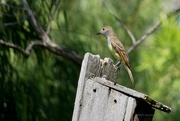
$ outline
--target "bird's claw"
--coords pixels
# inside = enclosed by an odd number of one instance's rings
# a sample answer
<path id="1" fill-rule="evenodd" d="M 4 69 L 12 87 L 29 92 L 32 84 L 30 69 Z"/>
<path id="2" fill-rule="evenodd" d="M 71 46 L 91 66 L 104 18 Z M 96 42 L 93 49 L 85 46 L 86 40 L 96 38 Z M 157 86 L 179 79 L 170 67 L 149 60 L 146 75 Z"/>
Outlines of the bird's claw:
<path id="1" fill-rule="evenodd" d="M 101 77 L 106 79 L 107 77 L 107 75 L 104 75 Z"/>
<path id="2" fill-rule="evenodd" d="M 118 61 L 115 65 L 115 67 L 119 68 L 119 67 L 121 63 L 121 61 Z"/>

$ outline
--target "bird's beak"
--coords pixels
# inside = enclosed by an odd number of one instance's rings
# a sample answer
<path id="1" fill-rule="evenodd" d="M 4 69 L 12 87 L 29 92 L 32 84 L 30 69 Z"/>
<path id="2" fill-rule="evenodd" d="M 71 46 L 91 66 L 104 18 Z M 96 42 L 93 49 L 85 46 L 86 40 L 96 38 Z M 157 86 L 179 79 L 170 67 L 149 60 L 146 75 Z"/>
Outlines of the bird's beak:
<path id="1" fill-rule="evenodd" d="M 98 33 L 95 34 L 97 35 L 102 34 L 100 33 L 102 32 L 98 32 Z"/>

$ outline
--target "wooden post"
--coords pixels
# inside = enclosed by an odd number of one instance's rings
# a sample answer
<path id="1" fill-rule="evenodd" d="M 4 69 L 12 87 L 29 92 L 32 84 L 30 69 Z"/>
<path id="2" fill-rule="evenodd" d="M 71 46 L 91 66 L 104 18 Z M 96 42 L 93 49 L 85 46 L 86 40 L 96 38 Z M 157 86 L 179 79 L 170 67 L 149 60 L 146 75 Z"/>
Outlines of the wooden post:
<path id="1" fill-rule="evenodd" d="M 118 76 L 118 69 L 114 67 L 112 59 L 106 58 L 102 61 L 98 55 L 93 55 L 89 53 L 86 53 L 83 61 L 80 74 L 75 102 L 74 110 L 73 114 L 72 121 L 152 121 L 153 116 L 155 111 L 154 108 L 158 109 L 165 112 L 170 112 L 171 108 L 162 104 L 162 103 L 156 101 L 150 98 L 144 94 L 128 88 L 115 83 Z"/>

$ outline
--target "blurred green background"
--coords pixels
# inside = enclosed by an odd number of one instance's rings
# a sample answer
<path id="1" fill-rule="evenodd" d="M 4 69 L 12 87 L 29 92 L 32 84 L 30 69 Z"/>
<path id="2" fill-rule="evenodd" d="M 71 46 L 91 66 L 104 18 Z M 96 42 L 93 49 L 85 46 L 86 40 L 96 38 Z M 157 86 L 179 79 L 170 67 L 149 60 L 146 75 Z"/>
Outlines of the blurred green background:
<path id="1" fill-rule="evenodd" d="M 115 58 L 112 56 L 107 48 L 105 37 L 95 35 L 104 25 L 111 25 L 124 45 L 126 50 L 132 46 L 132 41 L 126 32 L 117 20 L 108 12 L 107 8 L 109 8 L 119 19 L 123 21 L 132 32 L 137 40 L 149 30 L 158 21 L 163 19 L 161 26 L 142 43 L 129 54 L 132 70 L 136 83 L 136 90 L 149 95 L 151 97 L 171 107 L 173 111 L 169 114 L 156 110 L 154 121 L 178 121 L 180 112 L 180 14 L 177 13 L 167 18 L 167 14 L 171 11 L 180 6 L 179 0 L 91 0 L 62 0 L 57 4 L 59 0 L 27 0 L 29 5 L 38 22 L 46 29 L 51 18 L 51 14 L 54 9 L 58 7 L 52 21 L 49 36 L 57 44 L 67 48 L 76 52 L 83 57 L 86 52 L 90 52 L 93 54 L 99 54 L 101 58 L 108 57 L 112 58 L 116 62 Z M 73 109 L 80 69 L 81 65 L 76 64 L 70 60 L 61 56 L 56 55 L 41 47 L 36 46 L 29 57 L 25 58 L 20 52 L 0 45 L 0 121 L 70 121 L 72 117 Z M 22 0 L 0 0 L 0 40 L 11 42 L 25 49 L 30 41 L 40 39 L 30 23 L 22 4 Z M 118 82 L 119 83 L 128 87 L 131 85 L 127 73 L 123 67 Z M 107 6 L 106 8 L 103 3 Z"/>

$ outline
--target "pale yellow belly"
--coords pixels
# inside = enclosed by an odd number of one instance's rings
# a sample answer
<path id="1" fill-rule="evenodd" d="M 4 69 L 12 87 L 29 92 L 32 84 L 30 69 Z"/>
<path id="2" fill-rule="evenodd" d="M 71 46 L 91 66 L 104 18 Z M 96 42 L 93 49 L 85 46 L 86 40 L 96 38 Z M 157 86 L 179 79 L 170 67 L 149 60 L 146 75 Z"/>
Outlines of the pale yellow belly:
<path id="1" fill-rule="evenodd" d="M 116 51 L 114 49 L 110 43 L 109 42 L 108 47 L 110 50 L 112 54 L 115 58 L 119 60 L 120 58 L 120 57 Z"/>

